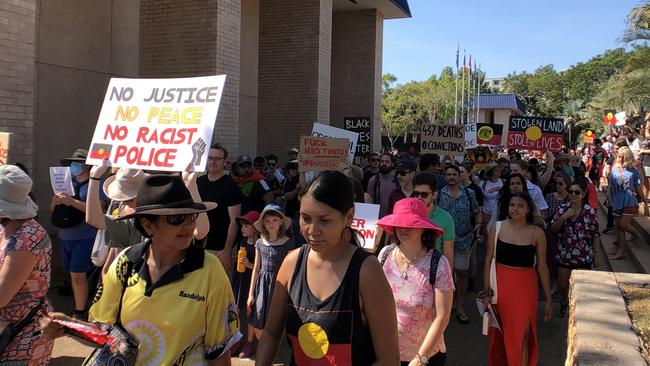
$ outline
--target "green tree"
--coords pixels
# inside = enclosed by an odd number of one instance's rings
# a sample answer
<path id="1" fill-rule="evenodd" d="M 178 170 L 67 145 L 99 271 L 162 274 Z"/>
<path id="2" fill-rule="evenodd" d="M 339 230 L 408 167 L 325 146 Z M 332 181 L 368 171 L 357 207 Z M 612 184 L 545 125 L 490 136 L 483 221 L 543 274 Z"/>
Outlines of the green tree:
<path id="1" fill-rule="evenodd" d="M 627 43 L 636 42 L 645 42 L 650 40 L 650 0 L 644 0 L 642 4 L 632 9 L 628 15 L 627 22 L 628 27 L 623 34 L 622 40 Z"/>

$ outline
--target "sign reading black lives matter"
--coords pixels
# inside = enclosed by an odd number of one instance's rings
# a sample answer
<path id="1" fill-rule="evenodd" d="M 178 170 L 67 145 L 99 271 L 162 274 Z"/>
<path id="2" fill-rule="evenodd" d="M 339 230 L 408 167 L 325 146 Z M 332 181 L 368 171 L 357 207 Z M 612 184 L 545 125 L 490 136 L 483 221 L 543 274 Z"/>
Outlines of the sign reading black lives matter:
<path id="1" fill-rule="evenodd" d="M 459 156 L 463 156 L 465 153 L 465 126 L 448 124 L 443 125 L 433 124 L 423 124 L 421 132 L 421 138 L 420 149 L 422 154 L 428 153 L 439 154 L 449 154 Z"/>
<path id="2" fill-rule="evenodd" d="M 355 157 L 365 157 L 370 152 L 371 148 L 371 123 L 369 117 L 344 117 L 344 126 L 345 130 L 346 130 L 358 133 L 359 135 L 358 141 L 356 146 Z"/>
<path id="3" fill-rule="evenodd" d="M 547 151 L 556 152 L 560 151 L 563 144 L 564 126 L 564 120 L 560 118 L 547 118 L 527 116 L 511 116 L 509 120 L 509 127 L 507 139 L 507 147 L 515 149 L 528 150 Z"/>

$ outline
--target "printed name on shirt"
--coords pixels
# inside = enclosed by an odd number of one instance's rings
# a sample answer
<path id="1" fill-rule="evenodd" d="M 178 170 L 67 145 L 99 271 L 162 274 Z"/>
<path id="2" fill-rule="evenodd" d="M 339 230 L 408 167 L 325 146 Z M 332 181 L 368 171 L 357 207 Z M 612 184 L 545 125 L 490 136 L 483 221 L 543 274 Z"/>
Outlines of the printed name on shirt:
<path id="1" fill-rule="evenodd" d="M 198 301 L 196 302 L 201 302 L 206 300 L 205 296 L 191 293 L 185 293 L 185 292 L 181 290 L 179 293 L 179 296 L 182 297 L 194 300 Z"/>

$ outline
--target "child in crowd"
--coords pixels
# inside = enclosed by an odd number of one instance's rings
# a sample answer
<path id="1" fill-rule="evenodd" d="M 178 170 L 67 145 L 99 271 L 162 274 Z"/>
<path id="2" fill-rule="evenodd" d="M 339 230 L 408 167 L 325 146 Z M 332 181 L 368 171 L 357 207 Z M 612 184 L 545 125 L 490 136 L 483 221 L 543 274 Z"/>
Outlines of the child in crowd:
<path id="1" fill-rule="evenodd" d="M 241 310 L 246 308 L 246 301 L 248 298 L 248 293 L 250 286 L 252 270 L 253 270 L 255 254 L 255 245 L 259 237 L 259 232 L 254 228 L 253 223 L 259 219 L 260 215 L 257 211 L 249 211 L 244 215 L 237 218 L 237 222 L 241 228 L 242 239 L 234 249 L 237 257 L 234 270 L 232 283 L 233 291 L 237 304 L 237 310 L 241 315 Z M 253 342 L 254 332 L 250 320 L 247 326 L 246 339 L 243 339 L 231 350 L 231 354 L 236 354 L 240 347 L 244 358 L 253 352 Z M 246 256 L 239 258 L 237 254 L 242 247 L 246 252 Z M 240 272 L 236 269 L 240 263 L 244 266 L 244 272 Z"/>
<path id="2" fill-rule="evenodd" d="M 284 259 L 289 250 L 293 248 L 292 242 L 286 235 L 286 230 L 291 226 L 291 220 L 285 216 L 280 206 L 273 204 L 269 204 L 263 210 L 258 220 L 254 223 L 254 227 L 261 233 L 261 237 L 255 244 L 255 258 L 247 305 L 250 316 L 249 321 L 253 328 L 257 341 L 261 338 L 270 306 L 277 275 Z M 242 349 L 239 357 L 247 357 L 253 352 L 252 343 L 246 343 Z"/>

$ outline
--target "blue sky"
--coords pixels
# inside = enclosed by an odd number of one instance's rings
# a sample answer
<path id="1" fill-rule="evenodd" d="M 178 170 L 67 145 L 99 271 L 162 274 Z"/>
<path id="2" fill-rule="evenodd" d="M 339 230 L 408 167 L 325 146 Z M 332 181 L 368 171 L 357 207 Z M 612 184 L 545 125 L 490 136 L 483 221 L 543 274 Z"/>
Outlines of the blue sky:
<path id="1" fill-rule="evenodd" d="M 391 73 L 397 76 L 399 83 L 426 79 L 432 74 L 439 74 L 442 67 L 455 65 L 456 44 L 460 43 L 460 63 L 464 49 L 480 62 L 488 77 L 503 77 L 512 72 L 533 71 L 540 65 L 553 64 L 556 70 L 563 70 L 578 62 L 583 62 L 608 49 L 620 47 L 619 40 L 625 27 L 625 18 L 630 9 L 638 5 L 639 0 L 494 0 L 490 1 L 468 0 L 459 1 L 447 0 L 408 0 L 413 17 L 409 19 L 386 20 L 384 24 L 383 73 Z"/>

